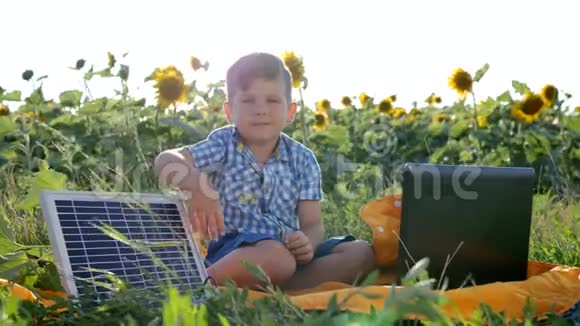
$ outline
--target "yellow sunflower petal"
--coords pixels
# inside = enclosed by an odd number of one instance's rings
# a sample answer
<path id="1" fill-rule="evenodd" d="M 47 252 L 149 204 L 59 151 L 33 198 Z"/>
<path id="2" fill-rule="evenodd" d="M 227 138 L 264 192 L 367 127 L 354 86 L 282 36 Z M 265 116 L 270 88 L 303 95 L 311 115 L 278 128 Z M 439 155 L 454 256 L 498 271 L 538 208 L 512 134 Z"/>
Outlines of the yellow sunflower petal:
<path id="1" fill-rule="evenodd" d="M 350 107 L 352 105 L 352 101 L 350 97 L 346 96 L 343 96 L 341 100 L 341 104 L 345 107 Z"/>
<path id="2" fill-rule="evenodd" d="M 325 112 L 317 111 L 314 116 L 315 120 L 313 127 L 316 130 L 321 130 L 325 128 L 329 123 L 329 119 L 327 114 Z"/>
<path id="3" fill-rule="evenodd" d="M 370 101 L 371 99 L 366 93 L 362 92 L 359 96 L 359 100 L 362 107 L 363 105 L 363 107 L 368 104 L 370 105 Z"/>
<path id="4" fill-rule="evenodd" d="M 6 116 L 10 114 L 10 110 L 9 110 L 8 106 L 4 105 L 5 104 L 0 104 L 0 116 Z"/>
<path id="5" fill-rule="evenodd" d="M 393 108 L 392 101 L 391 103 L 390 98 L 385 98 L 387 99 L 384 99 L 378 104 L 376 108 L 377 112 L 379 112 L 383 114 L 386 114 L 390 112 Z"/>
<path id="6" fill-rule="evenodd" d="M 558 93 L 558 89 L 554 86 L 550 84 L 548 84 L 543 87 L 541 91 L 541 96 L 548 106 L 550 107 L 557 101 Z"/>
<path id="7" fill-rule="evenodd" d="M 530 123 L 538 119 L 539 115 L 545 110 L 547 104 L 542 97 L 543 96 L 533 93 L 527 93 L 524 99 L 515 103 L 511 110 L 512 116 L 517 119 L 525 122 Z"/>
<path id="8" fill-rule="evenodd" d="M 316 103 L 316 107 L 318 111 L 327 112 L 330 110 L 331 106 L 331 104 L 329 100 L 325 99 L 322 100 Z"/>
<path id="9" fill-rule="evenodd" d="M 450 88 L 458 93 L 460 97 L 464 98 L 467 94 L 472 91 L 473 81 L 472 76 L 467 72 L 460 68 L 456 68 L 453 73 L 448 79 L 448 84 Z"/>
<path id="10" fill-rule="evenodd" d="M 171 65 L 164 68 L 156 69 L 153 74 L 153 78 L 156 82 L 154 86 L 157 90 L 157 97 L 158 103 L 161 108 L 165 108 L 174 103 L 184 103 L 187 99 L 187 95 L 188 89 L 185 83 L 183 75 L 175 66 Z"/>
<path id="11" fill-rule="evenodd" d="M 284 63 L 290 72 L 291 74 L 293 87 L 298 88 L 300 87 L 305 74 L 303 62 L 302 58 L 298 57 L 295 52 L 291 51 L 287 51 L 282 54 L 282 59 Z"/>

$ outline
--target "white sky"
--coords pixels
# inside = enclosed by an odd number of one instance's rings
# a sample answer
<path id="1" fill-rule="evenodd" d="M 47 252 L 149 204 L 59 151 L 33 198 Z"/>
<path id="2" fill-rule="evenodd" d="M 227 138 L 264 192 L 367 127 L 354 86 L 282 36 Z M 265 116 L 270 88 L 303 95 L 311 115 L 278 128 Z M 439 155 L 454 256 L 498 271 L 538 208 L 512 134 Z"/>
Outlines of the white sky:
<path id="1" fill-rule="evenodd" d="M 398 93 L 398 105 L 409 106 L 413 100 L 421 102 L 432 92 L 440 94 L 446 104 L 457 99 L 447 86 L 447 78 L 455 67 L 461 67 L 473 73 L 486 62 L 491 65 L 489 72 L 475 89 L 478 99 L 498 95 L 510 88 L 513 79 L 528 83 L 533 90 L 538 90 L 548 82 L 575 96 L 569 103 L 573 106 L 580 105 L 580 57 L 576 42 L 580 30 L 579 7 L 573 0 L 531 1 L 515 0 L 493 1 L 426 0 L 406 1 L 319 1 L 309 0 L 275 1 L 242 0 L 181 1 L 171 0 L 152 2 L 124 1 L 4 0 L 0 6 L 0 20 L 2 27 L 0 58 L 0 85 L 8 90 L 21 89 L 26 97 L 32 88 L 19 78 L 25 69 L 33 69 L 36 77 L 47 74 L 49 78 L 44 83 L 46 97 L 56 99 L 61 91 L 68 89 L 82 89 L 82 75 L 66 68 L 82 57 L 99 68 L 106 66 L 108 50 L 131 67 L 130 86 L 138 95 L 153 98 L 153 89 L 142 81 L 157 65 L 174 64 L 185 72 L 189 81 L 195 76 L 202 81 L 214 81 L 225 78 L 225 70 L 238 57 L 251 51 L 267 51 L 278 55 L 288 48 L 303 56 L 309 85 L 304 95 L 310 105 L 323 97 L 338 105 L 341 95 L 357 95 L 363 91 L 379 99 Z M 96 77 L 89 84 L 94 96 L 111 95 L 114 87 Z M 189 65 L 190 54 L 210 61 L 210 71 L 193 74 Z M 122 60 L 119 55 L 129 51 L 128 57 Z"/>

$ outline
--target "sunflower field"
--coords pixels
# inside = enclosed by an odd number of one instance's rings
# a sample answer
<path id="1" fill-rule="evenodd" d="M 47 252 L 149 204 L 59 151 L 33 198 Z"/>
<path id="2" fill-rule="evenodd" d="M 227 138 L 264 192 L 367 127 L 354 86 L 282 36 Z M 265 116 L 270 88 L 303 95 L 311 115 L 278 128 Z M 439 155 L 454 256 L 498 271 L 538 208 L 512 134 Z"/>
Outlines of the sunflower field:
<path id="1" fill-rule="evenodd" d="M 397 105 L 396 90 L 377 99 L 364 94 L 346 94 L 338 103 L 322 98 L 312 103 L 304 103 L 303 93 L 308 90 L 307 70 L 302 58 L 290 50 L 281 56 L 292 75 L 294 95 L 299 108 L 295 120 L 284 132 L 314 150 L 322 169 L 324 194 L 323 216 L 328 236 L 347 232 L 368 241 L 372 233 L 357 216 L 358 208 L 366 202 L 398 190 L 401 164 L 405 162 L 422 162 L 498 166 L 531 166 L 536 172 L 533 223 L 530 258 L 560 264 L 580 266 L 580 109 L 567 106 L 571 95 L 551 84 L 536 90 L 519 81 L 513 81 L 512 88 L 501 94 L 476 96 L 474 91 L 490 67 L 486 64 L 476 71 L 469 72 L 459 68 L 450 72 L 448 86 L 457 92 L 457 98 L 443 100 L 436 94 L 426 94 L 411 107 Z M 201 86 L 194 80 L 185 80 L 182 72 L 174 66 L 153 68 L 149 76 L 143 76 L 143 81 L 156 89 L 157 102 L 151 103 L 130 94 L 128 82 L 130 67 L 109 52 L 106 62 L 91 64 L 81 59 L 72 65 L 87 88 L 63 90 L 57 98 L 45 98 L 41 78 L 28 69 L 21 77 L 30 83 L 33 91 L 25 92 L 0 84 L 0 279 L 10 280 L 29 288 L 62 291 L 51 253 L 46 228 L 39 205 L 38 194 L 43 189 L 156 192 L 158 188 L 152 172 L 153 160 L 161 151 L 201 141 L 212 130 L 226 124 L 222 108 L 226 95 L 224 80 Z M 48 309 L 39 304 L 13 299 L 0 292 L 0 322 L 11 324 L 91 324 L 98 321 L 107 324 L 161 324 L 178 320 L 200 321 L 221 324 L 241 324 L 382 322 L 394 316 L 392 310 L 372 315 L 341 314 L 335 309 L 320 315 L 300 312 L 279 294 L 253 308 L 245 307 L 243 294 L 226 291 L 201 308 L 194 307 L 184 298 L 170 291 L 162 308 L 156 310 L 143 305 L 140 298 L 123 294 L 97 307 L 81 308 L 70 302 Z M 96 78 L 111 79 L 118 87 L 114 96 L 93 98 L 90 91 L 90 81 Z M 192 56 L 191 70 L 209 69 L 209 63 Z M 57 312 L 58 307 L 67 307 L 66 312 Z M 489 321 L 501 315 L 487 315 Z"/>

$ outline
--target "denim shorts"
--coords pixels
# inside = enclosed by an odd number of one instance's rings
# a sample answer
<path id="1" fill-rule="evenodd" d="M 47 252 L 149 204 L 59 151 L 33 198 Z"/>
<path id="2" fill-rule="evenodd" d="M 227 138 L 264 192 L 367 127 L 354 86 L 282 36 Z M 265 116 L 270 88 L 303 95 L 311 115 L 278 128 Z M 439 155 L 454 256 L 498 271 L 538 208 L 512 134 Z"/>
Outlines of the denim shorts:
<path id="1" fill-rule="evenodd" d="M 238 248 L 254 244 L 263 240 L 275 240 L 284 243 L 283 239 L 277 235 L 258 234 L 248 233 L 240 233 L 235 231 L 226 234 L 219 239 L 210 241 L 205 261 L 206 266 L 213 264 L 234 250 Z M 330 254 L 335 246 L 343 242 L 353 241 L 356 239 L 351 235 L 345 235 L 332 237 L 319 244 L 314 254 L 314 258 L 322 257 Z"/>

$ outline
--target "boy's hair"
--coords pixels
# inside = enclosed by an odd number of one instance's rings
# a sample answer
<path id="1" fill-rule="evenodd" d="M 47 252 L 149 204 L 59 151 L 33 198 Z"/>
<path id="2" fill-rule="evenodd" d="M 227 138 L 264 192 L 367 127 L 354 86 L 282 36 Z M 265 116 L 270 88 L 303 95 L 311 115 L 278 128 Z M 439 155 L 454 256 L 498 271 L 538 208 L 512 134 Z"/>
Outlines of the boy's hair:
<path id="1" fill-rule="evenodd" d="M 289 104 L 291 101 L 292 83 L 291 76 L 281 59 L 271 54 L 258 52 L 246 55 L 238 59 L 227 71 L 226 83 L 228 98 L 231 101 L 234 97 L 237 90 L 246 90 L 252 81 L 258 78 L 262 78 L 268 80 L 281 79 L 284 85 L 286 96 Z"/>

